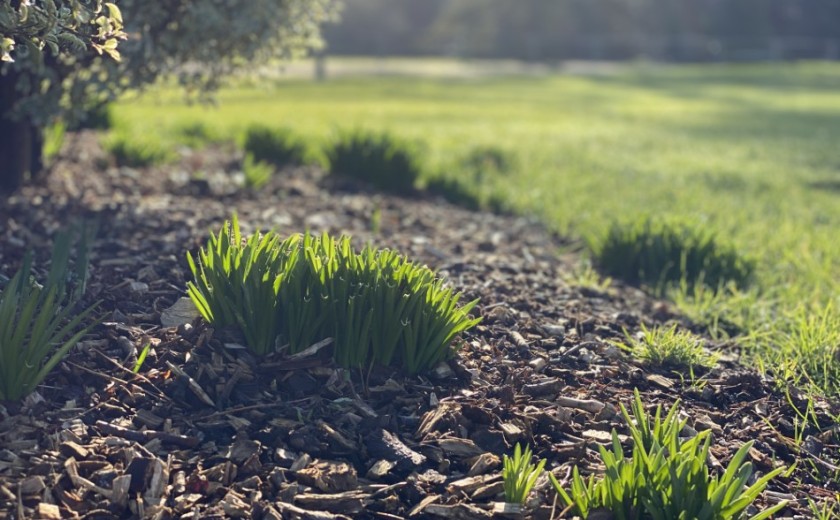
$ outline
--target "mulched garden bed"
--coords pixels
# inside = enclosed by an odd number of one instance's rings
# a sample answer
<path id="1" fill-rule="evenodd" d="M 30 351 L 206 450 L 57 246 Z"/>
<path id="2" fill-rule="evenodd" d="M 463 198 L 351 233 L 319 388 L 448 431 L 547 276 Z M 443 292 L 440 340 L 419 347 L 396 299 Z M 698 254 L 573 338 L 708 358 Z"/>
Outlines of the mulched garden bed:
<path id="1" fill-rule="evenodd" d="M 569 276 L 575 258 L 557 254 L 567 243 L 530 219 L 470 212 L 433 200 L 394 198 L 335 183 L 313 168 L 282 172 L 258 194 L 239 189 L 230 172 L 236 169 L 235 152 L 228 150 L 184 151 L 178 164 L 140 171 L 108 167 L 93 134 L 76 134 L 45 187 L 29 187 L 0 205 L 0 272 L 9 276 L 29 247 L 45 265 L 51 233 L 79 217 L 98 222 L 87 299 L 100 303 L 105 320 L 80 343 L 37 391 L 22 402 L 0 405 L 0 518 L 239 518 L 364 519 L 517 517 L 504 509 L 499 459 L 518 442 L 528 443 L 562 482 L 576 463 L 585 474 L 598 469 L 597 445 L 608 443 L 611 429 L 626 433 L 617 403 L 629 404 L 636 387 L 647 405 L 680 403 L 692 429 L 713 431 L 713 466 L 724 465 L 744 441 L 756 441 L 750 457 L 759 473 L 800 461 L 791 475 L 774 479 L 758 505 L 792 501 L 780 517 L 811 517 L 806 500 L 828 501 L 840 490 L 837 428 L 830 428 L 828 413 L 839 413 L 835 405 L 818 401 L 815 410 L 826 428 L 804 430 L 802 448 L 796 448 L 793 403 L 805 410 L 804 396 L 726 360 L 694 381 L 686 374 L 651 370 L 609 343 L 642 326 L 675 321 L 693 327 L 668 304 L 616 282 L 606 292 L 574 285 Z M 184 253 L 196 250 L 235 211 L 246 231 L 274 228 L 283 234 L 312 230 L 351 234 L 357 242 L 394 248 L 438 270 L 470 299 L 478 297 L 482 324 L 464 336 L 458 358 L 422 377 L 409 378 L 391 370 L 339 370 L 330 361 L 330 345 L 322 344 L 303 356 L 254 359 L 232 332 L 207 327 L 183 304 L 189 272 Z M 550 484 L 542 477 L 524 515 L 544 519 L 564 517 Z M 146 344 L 151 351 L 136 375 L 131 371 Z M 713 346 L 734 357 L 727 345 Z"/>

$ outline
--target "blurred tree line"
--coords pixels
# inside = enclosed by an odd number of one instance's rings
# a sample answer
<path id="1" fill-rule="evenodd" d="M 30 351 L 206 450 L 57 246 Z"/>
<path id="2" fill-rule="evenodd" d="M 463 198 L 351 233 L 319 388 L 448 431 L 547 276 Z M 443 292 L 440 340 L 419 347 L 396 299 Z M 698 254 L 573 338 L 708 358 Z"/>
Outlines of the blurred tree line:
<path id="1" fill-rule="evenodd" d="M 840 2 L 836 0 L 345 0 L 341 24 L 324 28 L 330 54 L 351 55 L 436 55 L 485 58 L 509 58 L 529 60 L 600 59 L 618 60 L 639 58 L 682 61 L 749 60 L 814 58 L 837 59 L 840 55 Z"/>

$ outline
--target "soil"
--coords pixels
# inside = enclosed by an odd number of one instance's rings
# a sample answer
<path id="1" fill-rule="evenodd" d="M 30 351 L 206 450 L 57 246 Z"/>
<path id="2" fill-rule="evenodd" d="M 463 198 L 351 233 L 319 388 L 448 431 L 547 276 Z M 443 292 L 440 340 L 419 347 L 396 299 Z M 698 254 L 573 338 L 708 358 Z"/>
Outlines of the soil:
<path id="1" fill-rule="evenodd" d="M 840 413 L 836 403 L 814 400 L 814 412 L 823 426 L 799 429 L 793 405 L 806 410 L 805 394 L 737 364 L 733 346 L 706 339 L 708 348 L 723 354 L 717 368 L 701 373 L 651 368 L 612 344 L 646 326 L 674 322 L 703 334 L 669 304 L 616 281 L 606 289 L 575 285 L 576 255 L 559 253 L 576 246 L 531 219 L 466 211 L 431 198 L 397 198 L 336 181 L 309 167 L 283 171 L 258 193 L 241 188 L 235 174 L 240 160 L 234 150 L 183 151 L 178 163 L 139 171 L 111 166 L 91 133 L 78 133 L 59 158 L 46 185 L 26 188 L 0 205 L 0 274 L 11 275 L 26 250 L 35 250 L 38 266 L 46 266 L 52 234 L 77 218 L 98 223 L 86 298 L 105 316 L 34 393 L 19 403 L 0 403 L 0 518 L 252 518 L 256 519 L 569 518 L 544 476 L 521 513 L 504 506 L 499 459 L 518 442 L 527 443 L 561 482 L 567 482 L 574 464 L 585 474 L 599 471 L 598 445 L 607 445 L 611 429 L 628 433 L 617 404 L 629 404 L 637 388 L 647 406 L 680 404 L 690 432 L 713 430 L 712 468 L 717 471 L 747 440 L 756 442 L 748 455 L 758 474 L 797 463 L 792 473 L 774 479 L 757 503 L 758 509 L 789 499 L 779 518 L 809 518 L 808 500 L 832 502 L 840 488 L 838 429 L 829 418 Z M 182 305 L 189 273 L 185 253 L 194 251 L 235 211 L 246 231 L 273 228 L 283 234 L 324 230 L 398 250 L 438 271 L 469 299 L 481 298 L 476 311 L 484 321 L 460 339 L 457 357 L 422 377 L 408 377 L 389 369 L 342 370 L 331 363 L 329 345 L 306 356 L 253 359 L 227 331 L 215 331 Z M 148 344 L 148 355 L 135 375 L 136 358 Z"/>

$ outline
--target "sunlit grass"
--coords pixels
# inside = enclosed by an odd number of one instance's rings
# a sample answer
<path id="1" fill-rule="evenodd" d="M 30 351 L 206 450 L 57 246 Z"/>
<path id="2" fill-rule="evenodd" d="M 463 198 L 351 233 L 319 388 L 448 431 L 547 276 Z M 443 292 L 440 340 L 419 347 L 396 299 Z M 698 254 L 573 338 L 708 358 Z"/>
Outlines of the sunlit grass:
<path id="1" fill-rule="evenodd" d="M 758 261 L 753 289 L 712 293 L 687 286 L 671 294 L 692 315 L 722 336 L 741 335 L 751 358 L 763 360 L 765 367 L 787 367 L 825 390 L 836 392 L 840 384 L 838 355 L 832 358 L 824 340 L 840 333 L 840 240 L 836 240 L 840 217 L 840 156 L 836 151 L 836 137 L 840 131 L 840 64 L 807 63 L 780 65 L 731 65 L 664 67 L 639 66 L 596 77 L 554 75 L 498 78 L 346 77 L 316 83 L 300 79 L 244 81 L 219 93 L 217 106 L 188 106 L 174 88 L 161 87 L 138 99 L 125 99 L 114 112 L 116 126 L 123 131 L 167 134 L 186 124 L 206 123 L 218 136 L 241 140 L 249 124 L 284 125 L 320 150 L 339 130 L 359 128 L 389 132 L 398 137 L 427 143 L 425 175 L 462 178 L 464 157 L 477 146 L 516 151 L 516 166 L 502 175 L 484 175 L 482 193 L 503 196 L 506 203 L 521 212 L 538 215 L 559 231 L 590 239 L 602 237 L 611 224 L 644 215 L 667 214 L 690 218 Z M 824 320 L 805 319 L 804 315 L 827 313 Z M 805 363 L 805 354 L 818 356 L 819 362 Z"/>
<path id="2" fill-rule="evenodd" d="M 649 329 L 643 323 L 640 332 L 636 336 L 625 331 L 625 341 L 615 343 L 629 352 L 634 356 L 653 366 L 683 370 L 689 370 L 695 367 L 712 368 L 716 362 L 716 356 L 706 351 L 701 339 L 687 331 L 677 330 L 677 325 L 673 323 L 670 327 L 658 326 Z"/>

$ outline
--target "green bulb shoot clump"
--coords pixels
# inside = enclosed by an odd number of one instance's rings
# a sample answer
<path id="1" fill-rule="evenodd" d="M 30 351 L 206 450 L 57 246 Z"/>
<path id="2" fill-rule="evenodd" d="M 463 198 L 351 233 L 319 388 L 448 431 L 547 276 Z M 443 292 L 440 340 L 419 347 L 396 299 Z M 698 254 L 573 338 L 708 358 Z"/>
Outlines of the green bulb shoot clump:
<path id="1" fill-rule="evenodd" d="M 204 318 L 216 326 L 235 326 L 243 332 L 250 351 L 257 355 L 268 355 L 280 345 L 288 344 L 291 353 L 296 353 L 323 339 L 334 338 L 334 360 L 343 368 L 372 364 L 400 367 L 411 374 L 427 370 L 453 355 L 452 343 L 458 334 L 476 325 L 480 320 L 469 315 L 478 300 L 459 306 L 461 295 L 450 288 L 428 267 L 415 264 L 395 251 L 368 246 L 359 251 L 354 250 L 348 236 L 334 238 L 325 233 L 319 236 L 295 234 L 283 240 L 275 232 L 257 233 L 243 241 L 236 217 L 217 234 L 212 234 L 207 246 L 199 251 L 197 262 L 190 254 L 187 259 L 195 279 L 187 285 L 189 295 Z"/>

